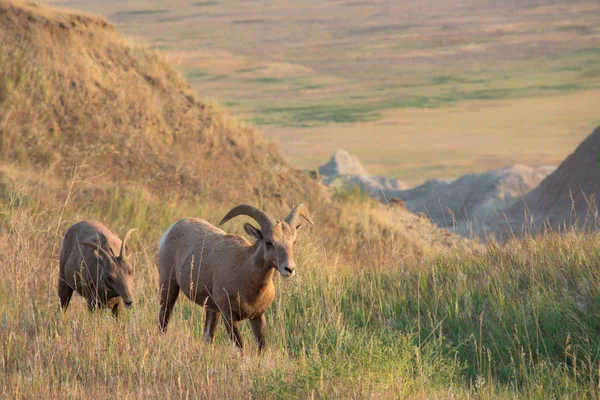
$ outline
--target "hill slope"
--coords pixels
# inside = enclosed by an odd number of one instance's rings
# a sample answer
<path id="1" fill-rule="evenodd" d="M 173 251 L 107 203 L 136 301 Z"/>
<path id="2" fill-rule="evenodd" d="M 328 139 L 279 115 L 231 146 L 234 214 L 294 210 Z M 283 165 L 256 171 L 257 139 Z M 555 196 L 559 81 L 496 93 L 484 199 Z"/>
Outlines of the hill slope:
<path id="1" fill-rule="evenodd" d="M 506 215 L 512 229 L 518 231 L 525 228 L 532 228 L 539 229 L 546 226 L 556 229 L 566 226 L 575 226 L 580 228 L 597 229 L 600 221 L 598 213 L 598 202 L 600 198 L 600 127 L 597 127 L 560 165 L 558 169 L 541 182 L 537 187 L 523 197 L 522 201 L 517 202 L 506 210 Z M 504 223 L 500 220 L 497 224 Z"/>
<path id="2" fill-rule="evenodd" d="M 171 66 L 158 54 L 123 41 L 111 24 L 101 17 L 78 14 L 63 10 L 29 4 L 3 2 L 0 6 L 0 94 L 0 154 L 4 160 L 51 170 L 62 175 L 70 173 L 72 162 L 91 164 L 90 175 L 95 177 L 101 171 L 106 178 L 122 181 L 133 181 L 151 188 L 156 193 L 192 197 L 198 195 L 233 202 L 257 193 L 278 193 L 299 198 L 312 197 L 318 190 L 318 185 L 290 167 L 274 147 L 266 142 L 252 129 L 236 123 L 214 107 L 197 101 L 189 86 Z"/>

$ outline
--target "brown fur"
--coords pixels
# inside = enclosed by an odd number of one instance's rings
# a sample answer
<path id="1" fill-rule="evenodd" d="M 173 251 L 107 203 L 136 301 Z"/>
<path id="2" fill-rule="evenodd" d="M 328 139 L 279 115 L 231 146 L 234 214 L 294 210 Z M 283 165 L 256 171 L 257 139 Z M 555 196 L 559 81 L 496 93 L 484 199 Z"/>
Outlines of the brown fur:
<path id="1" fill-rule="evenodd" d="M 90 310 L 107 307 L 111 308 L 115 318 L 123 306 L 130 307 L 133 300 L 132 294 L 133 288 L 132 270 L 128 263 L 125 254 L 120 254 L 122 242 L 112 231 L 98 221 L 89 220 L 79 222 L 73 225 L 67 230 L 61 245 L 58 290 L 58 294 L 63 311 L 67 309 L 74 290 L 86 299 Z M 111 256 L 110 260 L 99 250 L 83 243 L 96 243 Z"/>
<path id="2" fill-rule="evenodd" d="M 194 218 L 185 218 L 174 223 L 164 236 L 161 244 L 158 263 L 161 307 L 159 322 L 161 330 L 166 330 L 171 313 L 180 291 L 197 304 L 205 306 L 207 311 L 204 338 L 207 343 L 212 342 L 220 314 L 223 318 L 230 337 L 239 347 L 243 347 L 239 329 L 239 321 L 249 319 L 260 350 L 265 347 L 266 322 L 264 314 L 270 306 L 275 296 L 273 280 L 277 268 L 284 277 L 293 276 L 295 265 L 293 258 L 293 246 L 299 226 L 291 226 L 285 221 L 277 221 L 272 228 L 264 232 L 246 223 L 244 227 L 246 232 L 257 239 L 254 245 L 240 235 L 231 235 L 203 220 Z"/>

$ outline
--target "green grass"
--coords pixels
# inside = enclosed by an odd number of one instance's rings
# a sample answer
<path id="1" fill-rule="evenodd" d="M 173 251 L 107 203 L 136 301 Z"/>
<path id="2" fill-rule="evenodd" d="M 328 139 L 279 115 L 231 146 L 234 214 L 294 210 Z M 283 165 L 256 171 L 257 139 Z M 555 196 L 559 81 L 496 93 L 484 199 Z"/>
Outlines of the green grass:
<path id="1" fill-rule="evenodd" d="M 174 22 L 179 21 L 186 19 L 186 16 L 171 16 L 169 17 L 159 18 L 157 21 L 157 22 L 162 23 Z"/>
<path id="2" fill-rule="evenodd" d="M 285 82 L 285 80 L 280 78 L 268 77 L 261 77 L 254 80 L 254 81 L 258 83 L 265 84 L 280 83 Z"/>
<path id="3" fill-rule="evenodd" d="M 191 208 L 161 203 L 143 191 L 111 189 L 104 198 L 73 208 L 46 208 L 35 199 L 23 204 L 15 194 L 32 195 L 4 182 L 0 211 L 6 223 L 0 229 L 0 253 L 5 261 L 0 266 L 0 297 L 12 300 L 0 302 L 0 341 L 3 345 L 1 355 L 0 394 L 4 397 L 63 397 L 76 391 L 87 397 L 106 395 L 113 397 L 194 397 L 215 398 L 247 396 L 262 398 L 401 398 L 405 397 L 514 398 L 597 398 L 600 360 L 600 236 L 572 233 L 511 241 L 504 246 L 493 244 L 469 253 L 424 258 L 420 263 L 406 263 L 402 258 L 386 260 L 386 266 L 378 264 L 377 257 L 343 266 L 309 235 L 302 235 L 297 246 L 298 278 L 290 281 L 276 281 L 277 297 L 267 316 L 270 350 L 261 357 L 254 354 L 251 331 L 245 323 L 242 331 L 247 347 L 243 357 L 229 344 L 221 325 L 214 347 L 202 343 L 203 311 L 181 295 L 168 333 L 163 337 L 156 328 L 156 242 L 162 231 L 180 215 L 199 215 L 215 221 L 225 210 L 200 199 Z M 136 304 L 117 322 L 106 312 L 88 313 L 82 300 L 76 296 L 64 316 L 59 310 L 55 294 L 57 233 L 61 233 L 77 215 L 97 216 L 120 233 L 132 225 L 141 229 L 132 245 L 135 249 Z M 371 200 L 358 190 L 347 186 L 334 194 L 335 207 L 345 204 L 368 208 Z"/>
<path id="4" fill-rule="evenodd" d="M 231 77 L 225 74 L 214 74 L 208 71 L 200 69 L 188 69 L 183 71 L 186 80 L 192 83 L 195 83 L 199 81 L 203 82 L 207 82 L 222 81 L 227 80 Z"/>
<path id="5" fill-rule="evenodd" d="M 247 18 L 249 19 L 235 20 L 234 19 L 233 24 L 259 24 L 263 23 L 267 21 L 266 19 L 258 18 Z"/>
<path id="6" fill-rule="evenodd" d="M 324 84 L 307 84 L 307 85 L 296 88 L 296 90 L 317 90 L 322 89 L 326 87 Z"/>
<path id="7" fill-rule="evenodd" d="M 555 96 L 600 88 L 598 48 L 590 48 L 581 50 L 558 52 L 526 60 L 512 61 L 506 65 L 490 67 L 474 66 L 471 71 L 459 70 L 450 70 L 441 75 L 438 71 L 418 71 L 394 82 L 385 85 L 363 80 L 311 74 L 276 77 L 272 76 L 244 76 L 243 74 L 255 72 L 265 67 L 250 67 L 237 69 L 234 74 L 227 76 L 217 76 L 218 71 L 211 71 L 211 78 L 198 74 L 187 74 L 188 78 L 195 84 L 194 88 L 202 92 L 223 93 L 219 97 L 221 101 L 239 103 L 237 110 L 239 118 L 257 125 L 271 125 L 284 127 L 313 128 L 329 124 L 344 123 L 348 124 L 378 120 L 389 110 L 412 108 L 426 109 L 458 106 L 462 103 L 498 101 Z M 247 91 L 253 91 L 253 96 L 239 95 Z M 239 101 L 241 97 L 252 100 Z"/>
<path id="8" fill-rule="evenodd" d="M 150 15 L 163 14 L 168 13 L 168 10 L 162 9 L 145 9 L 141 10 L 131 10 L 121 11 L 116 14 L 118 15 Z"/>
<path id="9" fill-rule="evenodd" d="M 199 2 L 196 2 L 192 3 L 192 5 L 198 7 L 202 7 L 213 6 L 218 4 L 218 2 L 214 1 L 203 1 Z"/>
<path id="10" fill-rule="evenodd" d="M 364 6 L 373 5 L 373 3 L 366 1 L 353 1 L 344 4 L 345 7 L 349 7 Z"/>
<path id="11" fill-rule="evenodd" d="M 310 125 L 330 123 L 352 123 L 373 120 L 380 116 L 379 112 L 384 110 L 398 108 L 415 107 L 419 108 L 431 106 L 431 100 L 424 97 L 419 97 L 411 96 L 406 98 L 385 100 L 376 102 L 363 102 L 354 104 L 350 103 L 346 104 L 316 104 L 307 106 L 287 107 L 268 107 L 260 108 L 260 114 L 264 115 L 268 121 L 287 125 L 298 126 L 304 124 Z"/>
<path id="12" fill-rule="evenodd" d="M 245 73 L 258 71 L 264 68 L 260 67 L 250 67 L 248 68 L 244 68 L 236 70 L 235 73 Z"/>
<path id="13" fill-rule="evenodd" d="M 400 80 L 392 84 L 370 84 L 361 80 L 339 79 L 329 76 L 316 76 L 308 75 L 281 77 L 236 78 L 233 74 L 228 80 L 228 93 L 222 100 L 239 102 L 239 98 L 232 95 L 231 89 L 243 84 L 246 90 L 252 89 L 256 94 L 251 102 L 240 102 L 240 109 L 244 109 L 243 119 L 259 125 L 273 125 L 287 127 L 303 127 L 312 128 L 328 124 L 373 121 L 379 119 L 384 111 L 405 108 L 419 108 L 424 109 L 456 106 L 463 102 L 505 100 L 553 96 L 600 88 L 598 48 L 589 48 L 581 50 L 554 53 L 525 61 L 512 61 L 510 65 L 496 68 L 482 67 L 475 68 L 467 74 L 463 71 L 450 71 L 443 75 L 420 71 L 408 80 Z M 239 74 L 257 71 L 259 67 L 235 70 Z M 204 79 L 197 88 L 209 86 Z M 220 90 L 211 86 L 210 90 Z"/>
<path id="14" fill-rule="evenodd" d="M 501 100 L 545 96 L 599 88 L 600 83 L 570 83 L 525 85 L 521 86 L 495 85 L 500 87 L 494 87 L 478 89 L 471 89 L 464 87 L 459 90 L 455 88 L 435 91 L 430 95 L 399 95 L 398 92 L 417 92 L 403 90 L 394 92 L 394 90 L 382 89 L 384 100 L 369 99 L 364 96 L 356 96 L 344 100 L 344 102 L 274 107 L 255 107 L 257 117 L 251 120 L 258 125 L 269 124 L 288 126 L 299 126 L 303 125 L 312 126 L 333 123 L 352 123 L 375 120 L 380 117 L 382 111 L 403 108 L 433 108 L 453 106 L 460 102 L 478 100 Z M 436 77 L 436 86 L 444 85 L 455 82 L 461 82 L 461 78 L 447 77 Z M 276 78 L 260 78 L 256 80 L 265 83 L 276 83 L 282 81 Z M 472 84 L 481 80 L 472 80 Z"/>
<path id="15" fill-rule="evenodd" d="M 372 120 L 379 116 L 375 111 L 376 108 L 369 108 L 361 106 L 329 105 L 314 105 L 310 106 L 273 108 L 263 108 L 260 113 L 267 115 L 277 115 L 282 116 L 284 125 L 288 125 L 297 126 L 304 123 L 320 124 L 327 123 L 353 123 L 363 121 Z M 274 118 L 273 121 L 278 121 Z"/>
<path id="16" fill-rule="evenodd" d="M 559 52 L 547 55 L 546 59 L 550 60 L 571 59 L 577 58 L 582 59 L 587 62 L 591 62 L 600 63 L 600 59 L 597 58 L 600 54 L 600 47 L 592 47 L 583 49 L 575 50 L 568 52 Z"/>
<path id="17" fill-rule="evenodd" d="M 484 79 L 470 79 L 459 77 L 453 76 L 449 76 L 443 75 L 445 76 L 438 76 L 432 79 L 431 81 L 432 83 L 437 85 L 441 84 L 456 83 L 484 83 L 487 81 Z"/>
<path id="18" fill-rule="evenodd" d="M 578 392 L 580 396 L 593 395 L 598 377 L 597 370 L 600 360 L 600 342 L 597 333 L 600 328 L 600 298 L 596 282 L 599 276 L 593 265 L 599 261 L 599 253 L 591 245 L 580 242 L 581 238 L 549 239 L 529 242 L 515 254 L 515 248 L 493 248 L 481 255 L 461 259 L 443 258 L 426 262 L 416 269 L 384 273 L 376 272 L 346 277 L 328 286 L 316 279 L 294 288 L 281 303 L 285 307 L 282 318 L 289 322 L 284 336 L 289 337 L 288 350 L 297 357 L 315 352 L 357 360 L 362 358 L 360 349 L 377 347 L 376 354 L 366 354 L 365 369 L 353 371 L 354 366 L 345 366 L 343 379 L 354 378 L 360 374 L 375 375 L 375 379 L 382 379 L 382 372 L 413 371 L 409 375 L 415 377 L 419 367 L 414 353 L 418 348 L 428 352 L 426 368 L 433 368 L 427 375 L 441 380 L 437 384 L 450 386 L 453 382 L 474 385 L 482 376 L 493 388 L 526 393 L 530 388 L 544 386 L 559 397 Z M 321 305 L 318 310 L 307 313 L 315 302 Z M 323 321 L 323 327 L 315 327 L 315 319 Z M 330 320 L 330 315 L 338 315 L 337 324 Z M 390 357 L 375 358 L 380 351 Z M 411 349 L 407 358 L 405 344 Z"/>
<path id="19" fill-rule="evenodd" d="M 462 100 L 495 100 L 530 97 L 543 95 L 546 92 L 572 92 L 581 90 L 592 89 L 600 87 L 600 84 L 589 84 L 563 83 L 565 84 L 532 86 L 519 88 L 509 88 L 487 89 L 476 90 L 469 92 L 459 92 L 455 94 L 455 101 Z"/>
<path id="20" fill-rule="evenodd" d="M 162 45 L 155 45 L 149 46 L 150 49 L 162 51 L 168 51 L 172 49 L 172 46 L 168 45 L 160 44 Z"/>
<path id="21" fill-rule="evenodd" d="M 191 81 L 202 79 L 204 79 L 211 76 L 210 74 L 205 71 L 201 70 L 187 70 L 189 71 L 185 71 L 185 74 L 186 80 Z"/>
<path id="22" fill-rule="evenodd" d="M 252 120 L 258 124 L 262 121 L 274 124 L 278 124 L 294 126 L 299 126 L 303 125 L 310 126 L 331 123 L 351 123 L 374 120 L 379 117 L 381 111 L 398 108 L 405 108 L 409 107 L 422 108 L 428 108 L 433 106 L 432 100 L 425 97 L 410 96 L 405 98 L 385 100 L 383 101 L 340 104 L 316 104 L 307 106 L 287 107 L 269 107 L 259 108 L 259 114 L 265 117 Z"/>
<path id="23" fill-rule="evenodd" d="M 362 206 L 366 206 L 374 204 L 375 200 L 371 198 L 368 194 L 357 185 L 344 182 L 343 184 L 332 189 L 332 198 L 336 201 L 344 203 L 352 203 L 361 204 Z"/>

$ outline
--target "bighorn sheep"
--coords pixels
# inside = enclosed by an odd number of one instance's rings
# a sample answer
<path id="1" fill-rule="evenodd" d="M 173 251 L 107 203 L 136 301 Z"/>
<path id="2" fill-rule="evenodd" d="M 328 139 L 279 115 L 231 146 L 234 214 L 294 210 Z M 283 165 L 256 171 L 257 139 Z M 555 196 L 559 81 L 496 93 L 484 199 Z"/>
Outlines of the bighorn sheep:
<path id="1" fill-rule="evenodd" d="M 160 241 L 158 266 L 159 272 L 160 307 L 159 322 L 160 328 L 164 333 L 180 291 L 197 304 L 206 307 L 206 319 L 204 331 L 204 342 L 212 343 L 220 316 L 222 315 L 230 338 L 239 348 L 243 348 L 238 322 L 248 318 L 260 351 L 266 346 L 266 320 L 264 314 L 270 306 L 275 296 L 273 280 L 276 269 L 284 279 L 293 276 L 295 272 L 295 263 L 293 259 L 293 247 L 300 224 L 296 217 L 301 216 L 313 225 L 304 204 L 298 204 L 283 221 L 275 221 L 264 211 L 243 203 L 231 209 L 220 222 L 219 226 L 239 215 L 251 216 L 260 226 L 260 230 L 246 222 L 244 229 L 247 234 L 255 238 L 256 242 L 252 244 L 242 236 L 229 234 L 201 219 L 187 218 L 178 220 L 164 233 Z"/>
<path id="2" fill-rule="evenodd" d="M 67 231 L 61 244 L 58 292 L 61 306 L 63 310 L 67 309 L 74 290 L 86 299 L 90 310 L 107 307 L 111 308 L 113 315 L 117 317 L 124 304 L 126 308 L 131 307 L 133 301 L 132 292 L 133 288 L 132 269 L 128 263 L 126 243 L 134 229 L 129 230 L 122 241 L 111 231 L 99 221 L 88 220 L 79 222 L 71 226 Z"/>

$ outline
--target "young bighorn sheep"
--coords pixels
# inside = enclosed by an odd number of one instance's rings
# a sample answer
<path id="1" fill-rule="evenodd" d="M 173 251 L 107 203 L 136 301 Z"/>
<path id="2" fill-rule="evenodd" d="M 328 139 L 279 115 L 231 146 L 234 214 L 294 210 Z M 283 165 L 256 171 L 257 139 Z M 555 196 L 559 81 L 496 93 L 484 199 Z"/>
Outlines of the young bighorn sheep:
<path id="1" fill-rule="evenodd" d="M 206 307 L 206 319 L 204 331 L 204 342 L 212 343 L 221 314 L 231 340 L 242 350 L 243 346 L 238 322 L 248 318 L 260 351 L 266 346 L 266 320 L 264 314 L 270 306 L 275 296 L 273 280 L 276 269 L 283 278 L 294 276 L 296 264 L 293 259 L 293 247 L 300 224 L 296 217 L 301 216 L 313 225 L 304 204 L 297 205 L 283 221 L 275 221 L 264 211 L 249 205 L 242 204 L 231 209 L 220 222 L 219 226 L 239 215 L 251 216 L 260 226 L 260 230 L 247 222 L 243 227 L 247 234 L 255 238 L 256 242 L 252 244 L 242 236 L 229 234 L 201 219 L 187 218 L 178 220 L 163 235 L 160 242 L 158 267 L 159 271 L 160 307 L 159 322 L 160 328 L 164 333 L 180 291 L 197 304 Z"/>
<path id="2" fill-rule="evenodd" d="M 117 317 L 124 304 L 127 309 L 133 305 L 133 288 L 132 269 L 128 263 L 126 243 L 134 229 L 129 230 L 122 241 L 111 231 L 99 221 L 88 220 L 79 222 L 71 226 L 67 231 L 61 244 L 58 289 L 58 294 L 62 309 L 66 311 L 74 290 L 87 300 L 90 311 L 100 308 L 108 307 L 112 309 L 113 316 Z"/>

